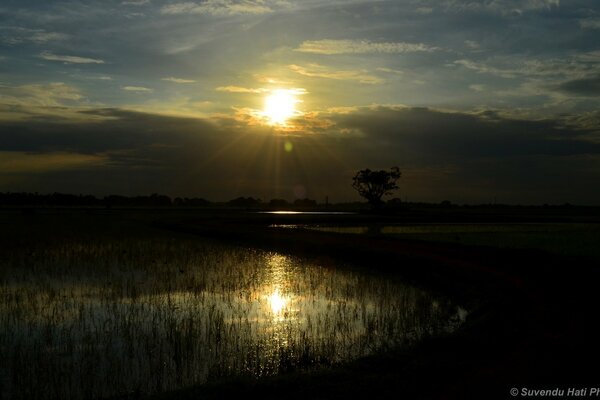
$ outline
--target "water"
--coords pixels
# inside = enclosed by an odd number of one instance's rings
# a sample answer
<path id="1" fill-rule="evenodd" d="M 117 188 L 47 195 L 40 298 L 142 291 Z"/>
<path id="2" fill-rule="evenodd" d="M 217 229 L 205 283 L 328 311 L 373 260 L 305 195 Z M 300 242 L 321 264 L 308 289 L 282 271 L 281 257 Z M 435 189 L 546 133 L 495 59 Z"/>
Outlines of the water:
<path id="1" fill-rule="evenodd" d="M 522 223 L 433 223 L 386 225 L 365 225 L 343 226 L 326 225 L 322 226 L 309 224 L 301 225 L 281 224 L 272 226 L 295 229 L 299 228 L 345 234 L 361 234 L 394 236 L 401 238 L 428 241 L 456 243 L 478 246 L 490 246 L 502 248 L 535 249 L 562 255 L 584 257 L 600 260 L 600 227 L 599 223 L 556 222 Z"/>
<path id="2" fill-rule="evenodd" d="M 3 398 L 76 399 L 105 397 L 128 393 L 154 393 L 206 382 L 229 376 L 268 376 L 295 369 L 334 365 L 392 347 L 410 345 L 425 337 L 451 332 L 464 320 L 465 310 L 419 289 L 337 268 L 329 268 L 287 255 L 201 241 L 147 236 L 117 240 L 109 238 L 75 238 L 43 242 L 4 252 L 0 266 L 0 389 Z"/>
<path id="3" fill-rule="evenodd" d="M 303 211 L 281 210 L 275 211 L 259 211 L 254 213 L 261 214 L 286 215 L 352 215 L 356 214 L 355 212 L 325 211 Z"/>

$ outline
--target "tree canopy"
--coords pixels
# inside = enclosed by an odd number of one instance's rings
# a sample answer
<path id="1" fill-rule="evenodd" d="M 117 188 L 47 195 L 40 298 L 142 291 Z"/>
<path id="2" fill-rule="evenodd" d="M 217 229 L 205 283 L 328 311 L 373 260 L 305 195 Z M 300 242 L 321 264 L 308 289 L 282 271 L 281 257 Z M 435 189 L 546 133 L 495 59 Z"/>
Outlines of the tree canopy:
<path id="1" fill-rule="evenodd" d="M 390 169 L 390 171 L 383 170 L 375 171 L 368 169 L 358 171 L 354 177 L 352 187 L 374 207 L 379 207 L 382 203 L 381 197 L 391 194 L 398 188 L 397 181 L 401 175 L 399 168 L 395 166 Z"/>

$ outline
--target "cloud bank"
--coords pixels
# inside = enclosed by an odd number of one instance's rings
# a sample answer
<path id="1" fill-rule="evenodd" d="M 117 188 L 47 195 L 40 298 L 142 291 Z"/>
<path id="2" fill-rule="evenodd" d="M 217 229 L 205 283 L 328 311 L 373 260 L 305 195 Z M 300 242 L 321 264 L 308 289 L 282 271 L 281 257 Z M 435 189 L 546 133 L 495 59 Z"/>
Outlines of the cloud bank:
<path id="1" fill-rule="evenodd" d="M 0 179 L 10 177 L 12 182 L 20 176 L 22 189 L 37 183 L 42 177 L 47 187 L 58 191 L 65 177 L 77 190 L 102 194 L 123 191 L 123 182 L 136 182 L 123 193 L 128 194 L 155 192 L 159 188 L 165 193 L 223 200 L 243 195 L 251 195 L 263 198 L 280 197 L 293 199 L 293 188 L 299 185 L 306 188 L 308 195 L 318 199 L 328 196 L 338 201 L 358 199 L 350 186 L 352 176 L 358 169 L 400 166 L 404 173 L 400 193 L 421 200 L 440 201 L 447 198 L 457 202 L 480 202 L 495 196 L 504 201 L 585 203 L 600 198 L 600 190 L 590 186 L 589 181 L 600 167 L 600 145 L 596 129 L 569 125 L 560 119 L 528 120 L 509 118 L 492 111 L 474 113 L 441 111 L 427 108 L 375 106 L 330 111 L 317 116 L 303 117 L 329 121 L 320 125 L 306 122 L 302 131 L 289 135 L 275 134 L 270 126 L 247 126 L 231 118 L 219 117 L 201 119 L 170 117 L 111 108 L 87 110 L 80 114 L 95 118 L 81 122 L 35 119 L 0 123 L 0 148 L 16 166 L 26 165 L 27 154 L 38 154 L 38 165 L 52 164 L 54 168 L 38 168 L 35 175 L 20 174 L 17 167 L 3 171 Z M 293 152 L 283 151 L 288 141 L 293 144 Z"/>

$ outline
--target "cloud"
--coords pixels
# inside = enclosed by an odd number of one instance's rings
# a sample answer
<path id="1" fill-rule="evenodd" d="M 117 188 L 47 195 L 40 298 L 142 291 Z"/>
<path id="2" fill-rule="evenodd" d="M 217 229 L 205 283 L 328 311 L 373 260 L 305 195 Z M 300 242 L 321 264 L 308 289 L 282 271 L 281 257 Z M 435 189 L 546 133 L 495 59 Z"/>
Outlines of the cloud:
<path id="1" fill-rule="evenodd" d="M 38 56 L 41 58 L 50 61 L 57 61 L 66 63 L 71 64 L 104 64 L 105 61 L 98 59 L 88 58 L 76 56 L 62 55 L 56 55 L 48 51 L 44 51 Z"/>
<path id="2" fill-rule="evenodd" d="M 182 2 L 170 4 L 162 7 L 161 14 L 171 15 L 192 14 L 207 14 L 219 16 L 228 15 L 251 14 L 263 14 L 272 12 L 272 8 L 267 5 L 265 1 L 258 0 L 254 1 L 248 0 L 206 0 L 202 2 Z"/>
<path id="3" fill-rule="evenodd" d="M 377 68 L 377 71 L 393 74 L 399 75 L 403 75 L 405 71 L 393 69 L 382 67 L 379 68 Z"/>
<path id="4" fill-rule="evenodd" d="M 197 195 L 213 199 L 228 199 L 242 195 L 292 197 L 294 186 L 301 184 L 308 189 L 310 197 L 340 200 L 358 199 L 350 187 L 351 177 L 359 168 L 387 168 L 391 165 L 399 165 L 404 173 L 401 184 L 403 193 L 409 193 L 413 200 L 425 199 L 479 202 L 503 193 L 512 196 L 511 201 L 551 202 L 555 200 L 577 202 L 600 200 L 600 190 L 590 187 L 588 182 L 597 180 L 600 169 L 600 145 L 590 140 L 594 131 L 586 126 L 565 125 L 561 119 L 531 120 L 509 118 L 492 111 L 474 113 L 442 111 L 424 108 L 389 106 L 373 106 L 333 110 L 312 116 L 315 132 L 309 131 L 302 135 L 283 136 L 264 126 L 249 126 L 227 117 L 204 119 L 172 117 L 114 109 L 89 110 L 80 114 L 90 117 L 88 121 L 59 121 L 36 118 L 16 122 L 0 121 L 0 149 L 19 160 L 14 170 L 23 170 L 23 179 L 33 179 L 48 165 L 43 182 L 30 187 L 38 190 L 61 191 L 61 182 L 69 182 L 68 191 L 86 192 L 86 188 L 126 194 L 134 181 L 136 190 L 144 193 L 159 191 L 173 195 Z M 40 167 L 27 176 L 25 153 L 45 155 L 49 158 L 33 159 Z M 52 169 L 52 160 L 67 154 L 73 155 L 68 168 Z M 293 142 L 293 153 L 281 151 L 286 141 Z M 597 121 L 593 129 L 599 129 L 597 116 L 586 121 Z"/>
<path id="5" fill-rule="evenodd" d="M 481 84 L 471 84 L 470 86 L 469 84 L 469 89 L 470 89 L 476 92 L 481 92 L 485 91 L 485 85 Z"/>
<path id="6" fill-rule="evenodd" d="M 497 57 L 481 62 L 465 59 L 455 60 L 454 64 L 482 74 L 488 74 L 506 78 L 530 78 L 549 79 L 580 78 L 600 73 L 600 64 L 590 61 L 596 61 L 600 60 L 599 52 L 589 52 L 587 53 L 579 53 L 567 58 L 561 59 L 552 58 L 546 59 L 528 59 L 509 57 Z"/>
<path id="7" fill-rule="evenodd" d="M 140 6 L 146 4 L 147 4 L 151 1 L 149 0 L 125 0 L 127 1 L 122 1 L 121 5 L 125 5 Z"/>
<path id="8" fill-rule="evenodd" d="M 197 82 L 195 80 L 185 79 L 173 77 L 166 77 L 168 78 L 163 78 L 160 80 L 181 84 L 193 83 Z"/>
<path id="9" fill-rule="evenodd" d="M 38 44 L 42 44 L 53 41 L 59 41 L 68 39 L 69 35 L 57 32 L 49 32 L 42 29 L 33 29 L 18 27 L 9 27 L 2 29 L 10 33 L 7 35 L 0 36 L 0 41 L 12 45 L 20 44 L 26 42 Z"/>
<path id="10" fill-rule="evenodd" d="M 121 88 L 123 89 L 122 90 L 134 92 L 152 92 L 153 90 L 153 89 L 145 87 L 137 86 L 125 86 Z"/>
<path id="11" fill-rule="evenodd" d="M 440 111 L 426 108 L 392 107 L 379 106 L 358 109 L 354 112 L 336 117 L 338 127 L 360 131 L 366 139 L 391 147 L 388 151 L 400 151 L 410 157 L 424 157 L 437 162 L 450 159 L 522 156 L 544 155 L 559 156 L 579 154 L 600 154 L 600 144 L 589 141 L 593 132 L 586 129 L 566 129 L 562 120 L 530 120 L 509 118 L 492 111 L 476 113 L 454 112 Z"/>
<path id="12" fill-rule="evenodd" d="M 473 51 L 477 51 L 481 49 L 481 47 L 479 43 L 475 41 L 471 40 L 465 40 L 464 43 L 466 47 Z"/>
<path id="13" fill-rule="evenodd" d="M 600 29 L 600 19 L 593 19 L 589 18 L 591 19 L 583 19 L 579 21 L 580 23 L 580 27 L 584 29 Z"/>
<path id="14" fill-rule="evenodd" d="M 64 106 L 63 101 L 78 101 L 84 99 L 79 89 L 73 86 L 60 82 L 45 84 L 33 84 L 17 86 L 3 86 L 3 94 L 0 98 L 0 107 L 4 106 L 8 108 L 21 107 L 57 107 Z"/>
<path id="15" fill-rule="evenodd" d="M 51 41 L 58 41 L 67 39 L 69 36 L 65 34 L 56 32 L 36 32 L 28 39 L 31 41 L 39 44 L 44 43 Z"/>
<path id="16" fill-rule="evenodd" d="M 310 64 L 307 66 L 301 66 L 292 64 L 288 66 L 289 69 L 301 75 L 310 77 L 332 79 L 336 80 L 355 81 L 365 84 L 379 84 L 383 82 L 383 80 L 373 75 L 369 75 L 367 71 L 363 70 L 332 70 L 324 66 L 317 64 Z"/>
<path id="17" fill-rule="evenodd" d="M 467 69 L 480 73 L 490 74 L 498 76 L 505 78 L 514 78 L 521 74 L 520 71 L 513 68 L 500 68 L 489 65 L 485 63 L 481 63 L 466 59 L 455 60 L 454 63 L 455 65 L 459 65 Z"/>
<path id="18" fill-rule="evenodd" d="M 415 12 L 418 14 L 423 14 L 428 15 L 426 14 L 430 14 L 435 10 L 431 7 L 419 7 L 415 9 Z"/>
<path id="19" fill-rule="evenodd" d="M 262 93 L 268 91 L 268 90 L 261 88 L 255 89 L 257 88 L 248 88 L 236 86 L 220 86 L 215 89 L 215 90 L 224 92 L 237 93 Z"/>
<path id="20" fill-rule="evenodd" d="M 465 11 L 474 12 L 492 12 L 507 16 L 519 16 L 525 12 L 544 10 L 549 10 L 560 6 L 560 0 L 447 0 L 443 3 L 447 10 L 465 12 Z"/>
<path id="21" fill-rule="evenodd" d="M 562 83 L 558 85 L 558 89 L 567 93 L 578 96 L 591 97 L 600 97 L 600 75 L 578 79 L 570 80 Z"/>
<path id="22" fill-rule="evenodd" d="M 305 41 L 294 51 L 327 55 L 344 54 L 394 53 L 431 52 L 439 49 L 439 48 L 420 43 L 394 42 L 373 42 L 366 40 L 336 40 L 325 39 L 313 41 Z"/>
<path id="23" fill-rule="evenodd" d="M 62 152 L 40 153 L 10 152 L 9 151 L 0 151 L 0 170 L 2 174 L 21 173 L 32 173 L 49 172 L 58 170 L 73 169 L 79 169 L 83 167 L 102 165 L 106 160 L 104 156 Z"/>
<path id="24" fill-rule="evenodd" d="M 590 52 L 580 53 L 576 55 L 576 60 L 585 63 L 595 63 L 592 65 L 595 65 L 600 62 L 600 50 L 596 50 Z"/>

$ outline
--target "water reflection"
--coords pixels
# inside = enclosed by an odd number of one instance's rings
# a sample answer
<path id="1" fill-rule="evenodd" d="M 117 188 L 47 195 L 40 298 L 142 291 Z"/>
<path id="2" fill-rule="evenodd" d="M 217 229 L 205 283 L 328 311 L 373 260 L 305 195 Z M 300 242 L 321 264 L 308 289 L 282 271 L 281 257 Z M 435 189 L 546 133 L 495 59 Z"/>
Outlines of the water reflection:
<path id="1" fill-rule="evenodd" d="M 282 296 L 280 292 L 278 286 L 274 292 L 267 296 L 267 299 L 271 309 L 271 312 L 278 317 L 282 316 L 284 309 L 289 302 L 289 298 Z"/>
<path id="2" fill-rule="evenodd" d="M 130 242 L 86 243 L 72 242 L 38 249 L 27 258 L 20 254 L 4 262 L 0 275 L 0 360 L 0 387 L 4 398 L 95 398 L 132 392 L 150 393 L 173 389 L 232 375 L 264 376 L 313 365 L 328 365 L 366 355 L 393 346 L 409 345 L 424 337 L 452 331 L 465 319 L 464 311 L 449 302 L 412 287 L 395 284 L 387 280 L 326 268 L 281 254 L 189 241 L 137 240 Z"/>
<path id="3" fill-rule="evenodd" d="M 286 269 L 286 264 L 290 264 L 288 260 L 285 256 L 274 253 L 267 256 L 267 262 L 268 274 L 265 281 L 265 285 L 262 290 L 270 308 L 270 309 L 276 320 L 282 321 L 283 318 L 289 316 L 287 312 L 284 313 L 285 309 L 291 302 L 290 294 L 282 294 L 282 291 L 285 291 L 289 284 L 287 280 L 289 272 Z"/>

